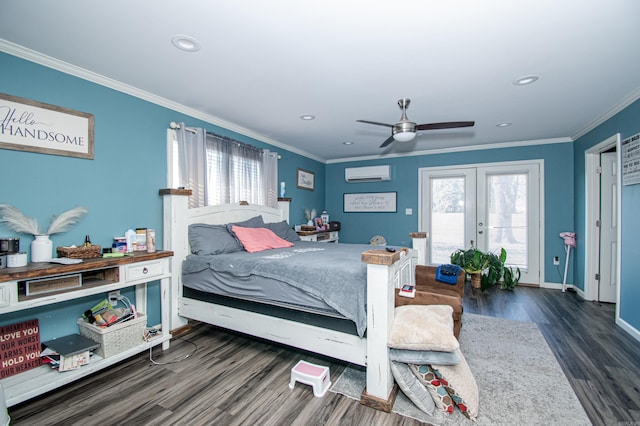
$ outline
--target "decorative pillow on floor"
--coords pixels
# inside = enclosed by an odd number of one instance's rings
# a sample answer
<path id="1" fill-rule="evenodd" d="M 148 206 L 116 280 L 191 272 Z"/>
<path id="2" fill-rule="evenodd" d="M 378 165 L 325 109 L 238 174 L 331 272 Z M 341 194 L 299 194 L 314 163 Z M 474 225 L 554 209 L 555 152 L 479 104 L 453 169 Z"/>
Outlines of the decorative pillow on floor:
<path id="1" fill-rule="evenodd" d="M 447 381 L 440 376 L 438 372 L 434 370 L 428 365 L 422 365 L 408 364 L 409 368 L 418 379 L 428 390 L 436 406 L 441 410 L 448 414 L 453 413 L 454 408 L 454 404 L 453 400 L 446 389 Z"/>
<path id="2" fill-rule="evenodd" d="M 403 305 L 395 308 L 395 316 L 387 346 L 394 349 L 427 350 L 450 352 L 459 348 L 459 344 L 453 333 L 453 320 L 452 316 L 453 308 L 448 305 Z"/>
<path id="3" fill-rule="evenodd" d="M 426 370 L 422 367 L 429 367 L 432 372 L 444 384 L 445 389 L 455 404 L 465 416 L 473 420 L 477 417 L 479 409 L 479 393 L 476 381 L 461 351 L 457 350 L 462 361 L 457 365 L 442 365 L 420 366 L 409 365 L 420 381 L 425 385 L 423 372 Z"/>
<path id="4" fill-rule="evenodd" d="M 451 352 L 435 351 L 421 351 L 415 350 L 393 349 L 393 348 L 389 350 L 389 356 L 392 361 L 422 365 L 428 364 L 453 365 L 460 363 L 460 358 L 456 351 Z"/>
<path id="5" fill-rule="evenodd" d="M 393 361 L 391 363 L 391 369 L 394 377 L 400 388 L 403 392 L 419 409 L 432 416 L 435 404 L 430 392 L 418 379 L 413 373 L 407 364 Z"/>

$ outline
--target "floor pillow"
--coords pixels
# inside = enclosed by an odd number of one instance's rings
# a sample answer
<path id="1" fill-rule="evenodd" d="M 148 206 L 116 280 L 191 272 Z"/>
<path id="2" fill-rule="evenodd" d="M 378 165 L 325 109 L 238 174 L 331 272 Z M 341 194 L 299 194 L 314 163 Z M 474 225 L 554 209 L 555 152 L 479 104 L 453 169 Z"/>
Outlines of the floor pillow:
<path id="1" fill-rule="evenodd" d="M 432 415 L 435 408 L 435 404 L 430 392 L 417 378 L 406 363 L 395 362 L 391 361 L 391 370 L 395 379 L 403 393 L 421 410 L 427 414 Z"/>

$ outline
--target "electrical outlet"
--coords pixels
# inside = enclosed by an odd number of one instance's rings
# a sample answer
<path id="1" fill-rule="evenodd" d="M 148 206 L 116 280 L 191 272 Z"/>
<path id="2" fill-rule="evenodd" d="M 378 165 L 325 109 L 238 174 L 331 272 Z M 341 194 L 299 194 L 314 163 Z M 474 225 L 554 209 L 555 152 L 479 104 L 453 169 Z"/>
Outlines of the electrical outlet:
<path id="1" fill-rule="evenodd" d="M 554 256 L 553 259 L 553 264 L 555 265 L 559 265 L 560 263 L 559 258 L 558 256 Z"/>
<path id="2" fill-rule="evenodd" d="M 116 306 L 118 301 L 120 297 L 120 292 L 119 290 L 115 290 L 108 293 L 108 299 L 109 303 L 113 306 Z"/>

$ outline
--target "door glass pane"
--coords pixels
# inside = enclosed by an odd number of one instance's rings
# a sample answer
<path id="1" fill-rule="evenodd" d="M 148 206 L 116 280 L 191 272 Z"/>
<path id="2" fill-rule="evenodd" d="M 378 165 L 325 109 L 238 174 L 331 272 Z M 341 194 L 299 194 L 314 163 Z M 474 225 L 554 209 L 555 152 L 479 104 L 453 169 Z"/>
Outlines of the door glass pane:
<path id="1" fill-rule="evenodd" d="M 430 249 L 431 257 L 429 264 L 437 264 L 450 263 L 450 254 L 458 249 L 468 247 L 464 240 L 465 224 L 464 216 L 465 186 L 465 177 L 454 177 L 452 178 L 431 178 L 431 198 Z"/>
<path id="2" fill-rule="evenodd" d="M 497 254 L 502 246 L 507 252 L 507 264 L 517 266 L 524 270 L 528 269 L 527 261 L 528 257 L 527 249 L 528 245 L 528 226 L 527 183 L 528 177 L 527 173 L 515 174 L 487 175 L 488 208 L 487 239 L 489 250 Z"/>

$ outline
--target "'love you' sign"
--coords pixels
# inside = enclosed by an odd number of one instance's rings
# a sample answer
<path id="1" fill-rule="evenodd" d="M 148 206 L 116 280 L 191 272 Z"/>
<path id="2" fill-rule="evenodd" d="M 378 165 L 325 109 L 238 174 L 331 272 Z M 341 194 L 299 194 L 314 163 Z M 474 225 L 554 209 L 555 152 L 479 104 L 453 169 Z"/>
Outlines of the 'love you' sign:
<path id="1" fill-rule="evenodd" d="M 34 319 L 19 323 L 0 327 L 0 378 L 8 377 L 42 365 L 41 355 L 40 357 L 41 348 L 38 319 Z"/>

